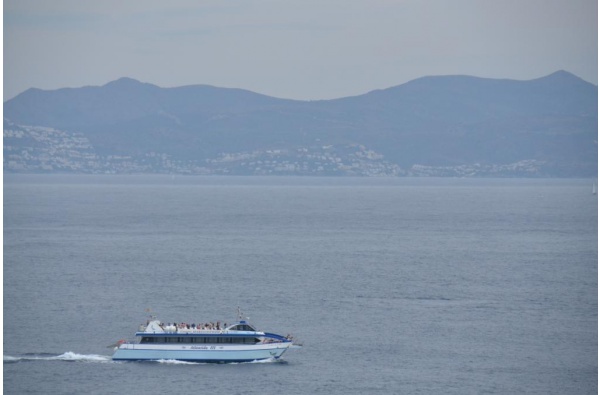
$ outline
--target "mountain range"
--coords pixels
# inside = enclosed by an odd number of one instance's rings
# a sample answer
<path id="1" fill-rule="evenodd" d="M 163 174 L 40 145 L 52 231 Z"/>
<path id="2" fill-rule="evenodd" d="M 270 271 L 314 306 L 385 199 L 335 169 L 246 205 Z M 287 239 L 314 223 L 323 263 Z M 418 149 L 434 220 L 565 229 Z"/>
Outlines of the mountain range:
<path id="1" fill-rule="evenodd" d="M 597 138 L 598 106 L 597 87 L 563 70 L 544 77 L 526 81 L 481 78 L 469 76 L 434 76 L 420 78 L 401 85 L 356 96 L 329 100 L 304 101 L 275 98 L 245 90 L 199 85 L 165 88 L 124 77 L 105 85 L 51 90 L 30 89 L 4 103 L 4 172 L 156 173 L 219 174 L 377 175 L 400 176 L 485 176 L 597 177 Z"/>

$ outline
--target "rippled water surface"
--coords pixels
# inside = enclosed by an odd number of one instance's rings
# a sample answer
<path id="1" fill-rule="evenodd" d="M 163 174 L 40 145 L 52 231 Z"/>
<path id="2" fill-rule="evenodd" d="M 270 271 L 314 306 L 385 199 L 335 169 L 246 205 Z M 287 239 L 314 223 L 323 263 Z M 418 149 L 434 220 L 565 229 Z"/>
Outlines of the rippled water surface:
<path id="1" fill-rule="evenodd" d="M 4 391 L 8 394 L 40 393 L 143 394 L 153 393 L 298 394 L 498 393 L 576 394 L 597 393 L 597 200 L 590 180 L 379 179 L 66 176 L 4 176 Z M 284 334 L 293 333 L 305 346 L 301 349 L 288 351 L 280 361 L 224 365 L 160 362 L 112 362 L 110 345 L 123 338 L 131 338 L 150 310 L 165 322 L 232 321 L 239 305 L 259 329 Z"/>

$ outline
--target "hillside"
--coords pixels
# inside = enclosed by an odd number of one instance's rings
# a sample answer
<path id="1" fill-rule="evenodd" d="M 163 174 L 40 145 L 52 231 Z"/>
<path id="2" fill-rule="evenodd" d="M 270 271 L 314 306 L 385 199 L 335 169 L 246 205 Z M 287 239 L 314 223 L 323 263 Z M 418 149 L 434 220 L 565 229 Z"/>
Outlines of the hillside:
<path id="1" fill-rule="evenodd" d="M 18 172 L 82 172 L 223 174 L 379 175 L 498 176 L 597 176 L 597 87 L 565 71 L 560 71 L 542 78 L 526 81 L 488 79 L 465 76 L 424 77 L 389 89 L 373 91 L 359 96 L 311 102 L 279 99 L 239 89 L 228 89 L 201 85 L 165 88 L 125 78 L 97 87 L 72 88 L 49 91 L 30 89 L 4 103 L 4 170 Z"/>

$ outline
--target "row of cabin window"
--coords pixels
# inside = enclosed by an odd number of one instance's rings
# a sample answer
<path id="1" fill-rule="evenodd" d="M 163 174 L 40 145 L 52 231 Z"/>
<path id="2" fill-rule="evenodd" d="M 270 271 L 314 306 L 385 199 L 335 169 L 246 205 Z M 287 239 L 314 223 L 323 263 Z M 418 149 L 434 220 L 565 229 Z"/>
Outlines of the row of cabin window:
<path id="1" fill-rule="evenodd" d="M 256 331 L 256 329 L 249 325 L 243 324 L 239 324 L 232 328 L 232 330 L 245 331 Z"/>
<path id="2" fill-rule="evenodd" d="M 254 344 L 259 342 L 260 340 L 256 338 L 252 337 L 142 337 L 141 343 L 184 343 L 207 344 L 218 343 L 241 344 Z"/>

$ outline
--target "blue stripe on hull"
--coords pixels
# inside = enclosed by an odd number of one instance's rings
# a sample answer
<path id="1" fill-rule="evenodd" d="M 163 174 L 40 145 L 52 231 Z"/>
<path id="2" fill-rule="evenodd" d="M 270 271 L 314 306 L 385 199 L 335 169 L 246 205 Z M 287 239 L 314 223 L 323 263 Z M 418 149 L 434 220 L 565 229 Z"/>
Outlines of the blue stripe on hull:
<path id="1" fill-rule="evenodd" d="M 273 358 L 277 359 L 285 352 L 287 348 L 282 348 L 278 349 L 252 350 L 220 350 L 216 351 L 206 350 L 150 350 L 128 349 L 118 349 L 112 357 L 113 360 L 128 360 L 132 361 L 151 360 L 175 360 L 195 362 L 248 362 L 258 360 L 263 360 Z"/>

